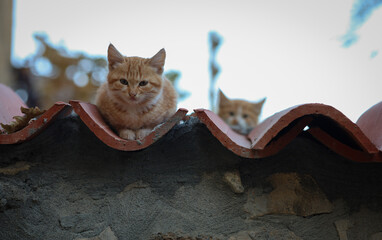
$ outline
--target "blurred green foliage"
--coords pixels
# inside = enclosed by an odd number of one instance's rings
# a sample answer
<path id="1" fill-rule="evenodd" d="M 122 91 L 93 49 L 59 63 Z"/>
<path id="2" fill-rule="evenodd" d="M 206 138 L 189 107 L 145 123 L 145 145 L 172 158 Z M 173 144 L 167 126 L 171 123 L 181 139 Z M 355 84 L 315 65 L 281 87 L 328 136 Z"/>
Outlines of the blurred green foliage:
<path id="1" fill-rule="evenodd" d="M 107 68 L 107 61 L 105 56 L 90 56 L 82 52 L 76 52 L 68 50 L 62 46 L 58 46 L 51 44 L 47 35 L 37 33 L 34 37 L 38 45 L 38 48 L 35 54 L 26 60 L 22 69 L 27 76 L 19 79 L 29 84 L 20 84 L 20 86 L 31 86 L 29 87 L 21 87 L 25 93 L 27 98 L 35 97 L 37 105 L 45 109 L 48 108 L 58 101 L 62 101 L 67 102 L 72 99 L 92 102 L 98 87 L 106 80 L 108 71 Z M 179 96 L 180 101 L 188 97 L 190 93 L 179 88 L 179 81 L 181 76 L 180 71 L 170 70 L 165 75 L 173 84 Z"/>

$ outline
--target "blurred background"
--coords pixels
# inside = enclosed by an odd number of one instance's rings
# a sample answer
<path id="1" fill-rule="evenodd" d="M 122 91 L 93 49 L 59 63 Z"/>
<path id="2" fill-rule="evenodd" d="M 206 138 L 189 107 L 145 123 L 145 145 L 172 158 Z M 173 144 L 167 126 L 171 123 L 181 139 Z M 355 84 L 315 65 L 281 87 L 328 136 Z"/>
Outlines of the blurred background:
<path id="1" fill-rule="evenodd" d="M 109 43 L 113 43 L 120 52 L 127 56 L 151 57 L 164 47 L 167 53 L 165 73 L 174 83 L 181 97 L 178 106 L 191 110 L 195 108 L 214 108 L 216 90 L 220 88 L 228 98 L 240 98 L 255 102 L 267 96 L 261 120 L 286 108 L 299 104 L 314 102 L 332 105 L 354 121 L 368 108 L 382 100 L 382 7 L 382 0 L 347 0 L 341 1 L 317 0 L 252 0 L 230 1 L 226 0 L 162 1 L 122 1 L 115 0 L 101 1 L 79 0 L 1 0 L 0 5 L 0 82 L 13 88 L 29 106 L 38 106 L 47 109 L 56 101 L 68 101 L 72 99 L 91 101 L 97 88 L 107 78 L 106 53 Z"/>

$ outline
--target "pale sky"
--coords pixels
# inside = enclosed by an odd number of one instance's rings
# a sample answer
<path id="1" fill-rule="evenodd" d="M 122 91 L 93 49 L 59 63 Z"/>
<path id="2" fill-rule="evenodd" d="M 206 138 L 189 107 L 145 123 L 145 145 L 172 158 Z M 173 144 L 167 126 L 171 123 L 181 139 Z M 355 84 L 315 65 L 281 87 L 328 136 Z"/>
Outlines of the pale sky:
<path id="1" fill-rule="evenodd" d="M 46 0 L 16 0 L 15 5 L 15 13 L 12 58 L 14 62 L 32 55 L 36 50 L 36 43 L 33 38 L 34 32 L 43 32 L 47 34 L 52 44 L 65 46 L 69 51 L 82 51 L 90 55 L 105 56 L 109 43 L 113 43 L 120 52 L 127 56 L 151 57 L 164 47 L 167 53 L 165 70 L 177 70 L 181 72 L 180 87 L 192 93 L 188 99 L 179 103 L 178 107 L 185 107 L 191 111 L 196 108 L 209 108 L 208 96 L 209 80 L 208 63 L 209 59 L 208 32 L 216 30 L 223 38 L 223 42 L 217 54 L 217 61 L 222 70 L 218 78 L 217 84 L 229 98 L 242 98 L 253 101 L 268 97 L 263 109 L 262 120 L 286 108 L 305 103 L 323 103 L 333 106 L 354 121 L 368 108 L 382 100 L 382 26 L 382 8 L 376 9 L 366 23 L 358 29 L 359 41 L 347 48 L 342 47 L 341 37 L 348 31 L 353 0 L 342 1 L 322 0 L 242 0 L 238 1 L 216 0 L 211 1 L 203 0 L 184 1 L 180 0 L 149 1 L 145 0 L 134 1 Z"/>

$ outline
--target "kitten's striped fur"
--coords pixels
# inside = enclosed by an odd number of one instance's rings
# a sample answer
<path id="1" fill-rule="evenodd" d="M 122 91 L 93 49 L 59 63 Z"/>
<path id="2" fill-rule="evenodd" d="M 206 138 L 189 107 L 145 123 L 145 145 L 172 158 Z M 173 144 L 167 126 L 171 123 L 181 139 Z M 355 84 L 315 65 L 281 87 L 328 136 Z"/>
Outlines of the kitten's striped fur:
<path id="1" fill-rule="evenodd" d="M 99 87 L 96 97 L 96 104 L 106 121 L 119 133 L 120 137 L 131 140 L 141 139 L 148 135 L 154 127 L 170 118 L 176 112 L 177 100 L 177 94 L 170 81 L 163 76 L 163 70 L 166 54 L 164 49 L 161 49 L 156 55 L 151 58 L 131 57 L 124 57 L 111 43 L 108 49 L 108 59 L 109 71 L 106 82 Z"/>

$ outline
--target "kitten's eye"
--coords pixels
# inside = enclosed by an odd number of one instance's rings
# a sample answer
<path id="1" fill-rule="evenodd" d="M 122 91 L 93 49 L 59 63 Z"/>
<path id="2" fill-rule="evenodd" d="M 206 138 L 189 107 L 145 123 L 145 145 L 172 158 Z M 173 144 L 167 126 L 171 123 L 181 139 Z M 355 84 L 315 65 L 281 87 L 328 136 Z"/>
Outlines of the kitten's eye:
<path id="1" fill-rule="evenodd" d="M 148 81 L 147 81 L 143 80 L 145 81 L 140 81 L 139 84 L 139 86 L 146 86 L 148 83 Z"/>
<path id="2" fill-rule="evenodd" d="M 124 85 L 128 85 L 128 81 L 125 79 L 120 79 L 120 83 Z"/>
<path id="3" fill-rule="evenodd" d="M 247 114 L 243 114 L 242 116 L 243 118 L 247 118 L 249 116 Z"/>
<path id="4" fill-rule="evenodd" d="M 231 116 L 234 116 L 234 112 L 229 112 L 230 117 Z"/>

